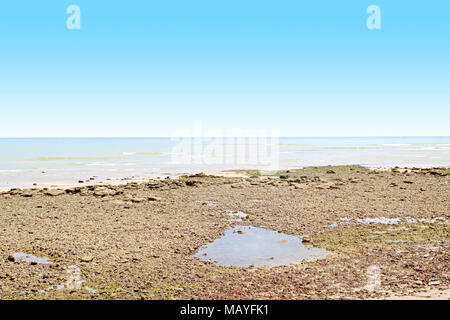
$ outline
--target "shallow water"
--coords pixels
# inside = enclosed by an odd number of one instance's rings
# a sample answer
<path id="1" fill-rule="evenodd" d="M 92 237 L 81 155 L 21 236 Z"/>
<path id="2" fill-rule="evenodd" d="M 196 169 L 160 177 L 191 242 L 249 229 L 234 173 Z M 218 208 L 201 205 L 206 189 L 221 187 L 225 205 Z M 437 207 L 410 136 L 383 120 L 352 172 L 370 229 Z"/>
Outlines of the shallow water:
<path id="1" fill-rule="evenodd" d="M 227 214 L 227 215 L 232 217 L 231 221 L 238 222 L 242 222 L 242 219 L 245 219 L 247 216 L 247 214 L 246 214 L 241 211 L 226 210 Z"/>
<path id="2" fill-rule="evenodd" d="M 180 140 L 168 138 L 30 138 L 0 138 L 0 188 L 22 187 L 43 186 L 50 184 L 75 183 L 79 180 L 86 180 L 93 176 L 97 176 L 96 181 L 112 178 L 161 176 L 200 172 L 215 172 L 234 169 L 259 169 L 263 170 L 297 168 L 306 166 L 358 164 L 369 167 L 414 166 L 419 167 L 450 166 L 450 137 L 355 137 L 353 138 L 280 138 L 276 140 L 233 139 L 229 140 L 203 139 L 199 148 L 180 149 Z M 247 154 L 258 154 L 257 158 L 248 157 Z M 250 152 L 257 147 L 258 153 Z"/>
<path id="3" fill-rule="evenodd" d="M 374 218 L 366 218 L 353 220 L 357 223 L 368 225 L 376 224 L 379 225 L 396 225 L 403 222 L 412 223 L 420 222 L 423 223 L 427 223 L 432 224 L 438 222 L 447 222 L 447 219 L 445 217 L 425 218 L 414 218 L 410 217 L 400 218 L 402 217 L 395 218 L 379 217 Z M 330 227 L 334 228 L 340 225 L 347 225 L 354 221 L 350 218 L 340 218 L 340 222 L 335 222 L 330 225 Z"/>
<path id="4" fill-rule="evenodd" d="M 312 258 L 322 258 L 330 253 L 327 250 L 307 245 L 302 244 L 301 237 L 288 235 L 284 234 L 268 229 L 249 226 L 237 226 L 227 230 L 224 235 L 220 238 L 200 249 L 195 256 L 203 260 L 209 260 L 214 261 L 223 266 L 227 266 L 248 267 L 252 265 L 256 267 L 266 266 L 271 267 L 298 263 L 305 259 Z"/>
<path id="5" fill-rule="evenodd" d="M 12 253 L 11 256 L 14 257 L 15 261 L 21 261 L 30 262 L 30 263 L 34 262 L 38 264 L 52 264 L 52 263 L 49 259 L 45 257 L 43 258 L 37 257 L 33 255 L 19 252 L 20 253 Z"/>

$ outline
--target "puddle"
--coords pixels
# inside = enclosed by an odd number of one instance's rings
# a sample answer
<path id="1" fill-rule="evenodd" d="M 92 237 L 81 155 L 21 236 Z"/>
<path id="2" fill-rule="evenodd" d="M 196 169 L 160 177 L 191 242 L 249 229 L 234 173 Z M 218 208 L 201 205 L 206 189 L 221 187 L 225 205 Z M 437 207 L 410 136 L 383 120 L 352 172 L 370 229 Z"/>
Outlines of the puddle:
<path id="1" fill-rule="evenodd" d="M 417 222 L 433 224 L 439 221 L 443 222 L 447 222 L 445 217 L 438 217 L 430 219 L 424 218 L 418 218 L 418 219 L 410 217 L 400 218 L 394 218 L 379 217 L 375 218 L 368 218 L 358 219 L 360 218 L 354 220 L 356 223 L 368 225 L 376 224 L 383 225 L 395 225 L 400 223 L 403 221 L 409 223 L 415 223 Z M 340 222 L 335 222 L 329 225 L 332 229 L 340 225 L 347 225 L 352 222 L 352 218 L 340 218 Z"/>
<path id="2" fill-rule="evenodd" d="M 232 221 L 238 222 L 242 222 L 242 219 L 245 219 L 248 215 L 240 211 L 227 210 L 227 215 L 232 217 L 233 218 Z"/>
<path id="3" fill-rule="evenodd" d="M 29 254 L 22 253 L 18 252 L 20 253 L 12 253 L 11 255 L 14 259 L 14 261 L 22 261 L 29 262 L 35 264 L 51 264 L 54 263 L 50 261 L 49 258 L 44 257 L 44 258 L 37 257 L 33 255 Z"/>
<path id="4" fill-rule="evenodd" d="M 200 249 L 194 256 L 204 260 L 209 260 L 214 261 L 223 266 L 229 266 L 246 267 L 253 266 L 258 267 L 265 266 L 272 267 L 276 266 L 294 264 L 306 259 L 318 258 L 322 258 L 329 254 L 327 250 L 307 245 L 302 244 L 300 237 L 283 234 L 269 229 L 247 226 L 238 226 L 228 229 L 225 233 L 225 235 L 211 243 Z"/>
<path id="5" fill-rule="evenodd" d="M 400 218 L 388 218 L 383 217 L 379 218 L 371 218 L 357 219 L 358 224 L 359 223 L 366 224 L 383 224 L 392 225 L 397 224 L 400 222 Z"/>
<path id="6" fill-rule="evenodd" d="M 67 278 L 66 282 L 59 285 L 47 287 L 47 289 L 39 290 L 40 294 L 50 290 L 85 290 L 90 293 L 96 293 L 97 290 L 84 285 L 86 281 L 82 279 L 82 275 L 81 271 L 79 267 L 75 265 L 70 265 L 67 269 L 68 278 Z"/>

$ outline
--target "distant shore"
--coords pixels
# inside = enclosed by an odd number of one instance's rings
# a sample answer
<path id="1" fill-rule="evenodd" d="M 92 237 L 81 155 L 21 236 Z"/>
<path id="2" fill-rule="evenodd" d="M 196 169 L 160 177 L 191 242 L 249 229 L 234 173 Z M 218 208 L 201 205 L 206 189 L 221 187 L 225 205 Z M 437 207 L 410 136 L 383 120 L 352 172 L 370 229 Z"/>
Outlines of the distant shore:
<path id="1" fill-rule="evenodd" d="M 184 175 L 202 172 L 209 174 L 218 174 L 225 171 L 241 169 L 271 170 L 277 168 L 284 170 L 330 165 L 336 166 L 360 165 L 370 169 L 387 167 L 439 167 L 450 166 L 450 137 L 281 137 L 273 139 L 260 138 L 182 138 L 178 139 L 164 138 L 66 138 L 0 139 L 0 188 L 67 187 L 94 179 L 95 183 L 107 183 L 107 179 L 116 180 L 132 178 L 149 178 Z"/>

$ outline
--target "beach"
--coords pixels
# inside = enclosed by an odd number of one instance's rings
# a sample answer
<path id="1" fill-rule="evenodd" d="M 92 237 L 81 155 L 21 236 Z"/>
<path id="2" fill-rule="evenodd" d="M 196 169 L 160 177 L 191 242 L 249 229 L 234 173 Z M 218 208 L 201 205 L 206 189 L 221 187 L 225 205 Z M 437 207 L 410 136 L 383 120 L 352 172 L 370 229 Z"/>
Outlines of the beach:
<path id="1" fill-rule="evenodd" d="M 447 298 L 450 281 L 449 265 L 450 171 L 448 167 L 373 169 L 360 166 L 313 166 L 301 169 L 281 170 L 269 173 L 256 170 L 240 170 L 223 176 L 206 174 L 182 175 L 158 179 L 124 180 L 117 184 L 107 182 L 75 185 L 69 187 L 8 189 L 0 193 L 0 298 L 5 299 L 392 299 L 404 297 Z M 284 237 L 273 245 L 281 247 L 297 241 L 307 253 L 316 248 L 327 254 L 273 266 L 264 266 L 279 260 L 277 254 L 255 257 L 255 263 L 242 267 L 217 263 L 200 254 L 204 248 L 233 230 L 233 239 L 248 236 L 251 228 L 268 229 Z"/>

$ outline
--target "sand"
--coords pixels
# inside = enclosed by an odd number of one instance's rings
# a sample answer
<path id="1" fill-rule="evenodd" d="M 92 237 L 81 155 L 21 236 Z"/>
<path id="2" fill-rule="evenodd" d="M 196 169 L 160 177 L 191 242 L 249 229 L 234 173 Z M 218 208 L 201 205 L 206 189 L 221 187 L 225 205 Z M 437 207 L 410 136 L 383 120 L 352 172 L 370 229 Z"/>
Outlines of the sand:
<path id="1" fill-rule="evenodd" d="M 447 297 L 450 282 L 449 263 L 450 172 L 449 168 L 370 170 L 355 166 L 340 167 L 317 167 L 276 173 L 266 176 L 251 171 L 246 177 L 221 177 L 201 175 L 160 180 L 151 179 L 123 184 L 79 186 L 58 190 L 14 190 L 0 193 L 0 298 L 5 299 L 373 299 L 425 297 L 432 291 L 436 298 Z M 246 268 L 224 267 L 192 257 L 200 247 L 220 237 L 228 227 L 236 223 L 273 229 L 290 235 L 307 236 L 312 245 L 329 250 L 332 254 L 320 260 L 303 261 L 293 265 L 270 268 Z M 24 261 L 13 261 L 10 255 L 19 252 L 49 258 L 52 264 L 35 264 Z M 231 222 L 226 210 L 240 210 L 249 216 L 241 222 Z M 378 275 L 374 277 L 370 270 L 376 270 Z"/>

